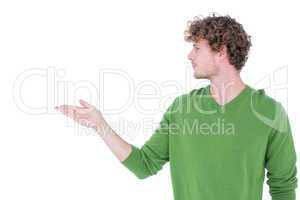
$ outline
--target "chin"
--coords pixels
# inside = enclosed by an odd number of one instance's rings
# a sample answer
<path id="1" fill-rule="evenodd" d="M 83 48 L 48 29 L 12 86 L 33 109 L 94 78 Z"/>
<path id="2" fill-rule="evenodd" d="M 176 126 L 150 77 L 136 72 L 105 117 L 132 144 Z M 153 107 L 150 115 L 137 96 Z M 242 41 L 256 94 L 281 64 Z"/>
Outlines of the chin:
<path id="1" fill-rule="evenodd" d="M 203 76 L 198 74 L 194 74 L 194 78 L 198 79 L 202 79 L 207 78 Z"/>
<path id="2" fill-rule="evenodd" d="M 195 73 L 194 72 L 194 77 L 197 79 L 207 79 L 208 78 L 205 74 Z"/>

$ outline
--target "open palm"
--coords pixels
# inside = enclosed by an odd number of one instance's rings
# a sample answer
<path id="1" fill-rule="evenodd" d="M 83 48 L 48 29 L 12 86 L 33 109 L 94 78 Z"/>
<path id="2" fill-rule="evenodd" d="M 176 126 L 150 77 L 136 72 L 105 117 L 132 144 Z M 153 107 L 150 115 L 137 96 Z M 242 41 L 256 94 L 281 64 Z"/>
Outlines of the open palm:
<path id="1" fill-rule="evenodd" d="M 72 118 L 75 121 L 82 125 L 90 128 L 94 128 L 96 130 L 105 122 L 99 110 L 98 110 L 92 105 L 83 100 L 79 100 L 79 102 L 82 107 L 78 106 L 67 105 L 63 105 L 57 106 L 54 108 L 58 110 L 68 117 Z"/>

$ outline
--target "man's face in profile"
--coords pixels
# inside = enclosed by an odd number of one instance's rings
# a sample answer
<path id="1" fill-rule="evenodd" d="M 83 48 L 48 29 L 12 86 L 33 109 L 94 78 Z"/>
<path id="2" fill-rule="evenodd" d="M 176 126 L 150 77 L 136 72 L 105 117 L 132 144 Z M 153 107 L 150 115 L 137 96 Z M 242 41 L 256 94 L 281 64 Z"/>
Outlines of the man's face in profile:
<path id="1" fill-rule="evenodd" d="M 204 39 L 201 39 L 197 42 L 193 42 L 193 47 L 189 54 L 188 53 L 188 58 L 191 62 L 194 70 L 194 77 L 197 79 L 204 79 L 209 78 L 213 75 L 216 74 L 217 70 L 215 59 L 216 59 L 216 53 L 212 51 L 211 47 L 209 46 L 208 41 Z"/>

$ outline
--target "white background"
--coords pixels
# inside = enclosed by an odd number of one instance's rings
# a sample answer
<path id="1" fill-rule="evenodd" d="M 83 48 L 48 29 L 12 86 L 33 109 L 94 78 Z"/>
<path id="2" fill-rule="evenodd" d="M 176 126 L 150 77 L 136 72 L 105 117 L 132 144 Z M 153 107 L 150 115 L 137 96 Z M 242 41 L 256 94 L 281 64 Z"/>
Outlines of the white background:
<path id="1" fill-rule="evenodd" d="M 66 103 L 79 105 L 78 100 L 83 99 L 100 108 L 105 118 L 125 140 L 140 147 L 153 132 L 153 129 L 142 127 L 145 119 L 158 123 L 167 106 L 175 97 L 207 83 L 205 80 L 194 80 L 187 55 L 192 45 L 182 40 L 187 21 L 198 15 L 206 15 L 211 12 L 230 15 L 238 20 L 252 37 L 252 45 L 249 59 L 241 74 L 244 81 L 255 88 L 266 88 L 267 93 L 282 103 L 288 111 L 296 146 L 299 145 L 299 97 L 298 81 L 299 73 L 299 35 L 297 6 L 289 1 L 260 1 L 160 1 L 123 1 L 119 0 L 101 1 L 55 1 L 19 1 L 11 0 L 0 2 L 0 46 L 1 92 L 0 175 L 0 199 L 10 200 L 15 199 L 87 199 L 91 200 L 100 199 L 173 199 L 168 163 L 157 175 L 144 180 L 139 180 L 119 163 L 99 136 L 92 134 L 77 134 L 80 129 L 64 116 L 54 110 L 54 106 Z M 112 70 L 104 79 L 99 76 L 101 70 Z M 151 98 L 141 99 L 139 93 L 155 94 Z M 266 183 L 264 189 L 264 200 L 270 199 Z M 122 121 L 131 124 L 123 129 L 117 123 Z M 144 108 L 156 112 L 145 112 Z M 114 114 L 111 109 L 119 111 Z M 68 89 L 63 92 L 63 86 Z"/>

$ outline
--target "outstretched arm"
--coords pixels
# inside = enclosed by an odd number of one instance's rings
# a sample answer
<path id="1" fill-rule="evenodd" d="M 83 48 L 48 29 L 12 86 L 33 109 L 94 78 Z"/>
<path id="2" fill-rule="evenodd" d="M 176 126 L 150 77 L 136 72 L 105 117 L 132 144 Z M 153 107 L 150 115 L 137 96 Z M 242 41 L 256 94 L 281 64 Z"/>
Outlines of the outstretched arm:
<path id="1" fill-rule="evenodd" d="M 100 112 L 93 106 L 82 100 L 80 100 L 80 104 L 84 107 L 63 105 L 56 108 L 59 110 L 69 117 L 70 117 L 82 125 L 93 128 L 97 131 L 109 148 L 122 164 L 126 167 L 140 179 L 143 179 L 155 174 L 160 170 L 165 163 L 169 161 L 169 127 L 172 109 L 173 109 L 176 100 L 170 105 L 164 114 L 159 126 L 154 133 L 144 144 L 141 148 L 135 146 L 128 143 L 115 133 L 103 118 Z"/>
<path id="2" fill-rule="evenodd" d="M 75 121 L 82 125 L 93 129 L 98 132 L 101 137 L 113 153 L 118 159 L 119 161 L 123 161 L 126 157 L 127 158 L 131 151 L 131 145 L 121 138 L 108 124 L 104 119 L 101 114 L 99 110 L 98 110 L 92 105 L 82 100 L 80 100 L 81 107 L 77 106 L 65 105 L 54 107 L 68 117 L 72 118 Z"/>

